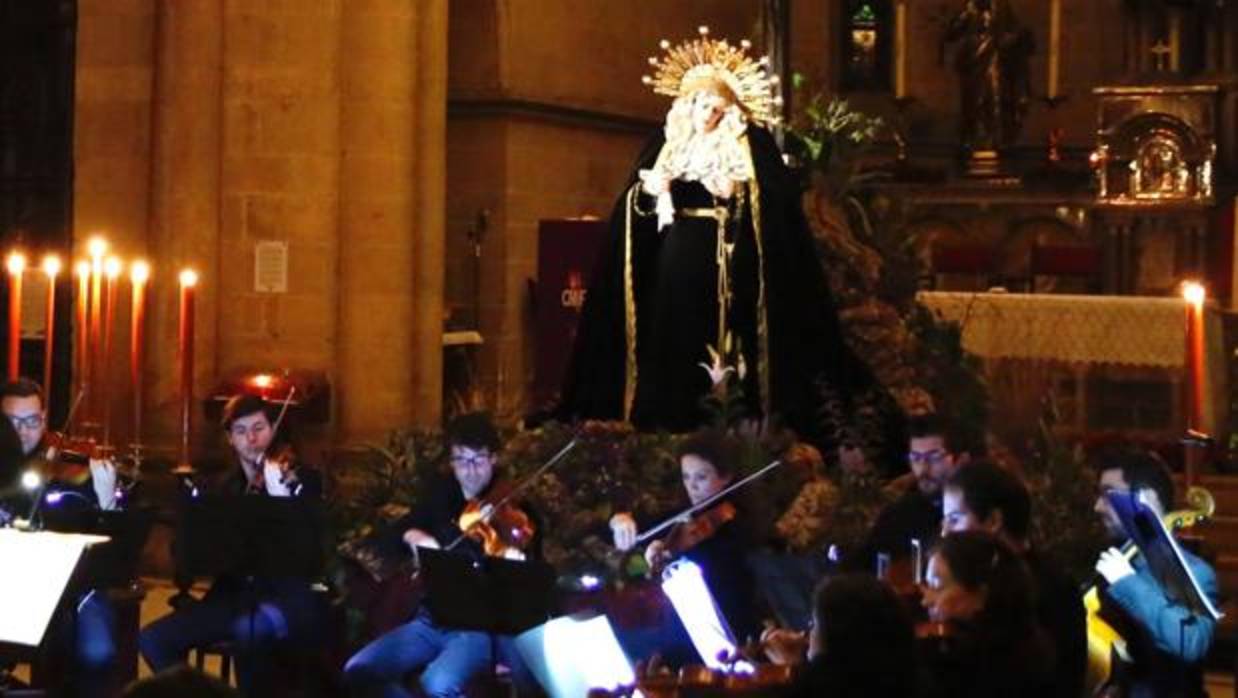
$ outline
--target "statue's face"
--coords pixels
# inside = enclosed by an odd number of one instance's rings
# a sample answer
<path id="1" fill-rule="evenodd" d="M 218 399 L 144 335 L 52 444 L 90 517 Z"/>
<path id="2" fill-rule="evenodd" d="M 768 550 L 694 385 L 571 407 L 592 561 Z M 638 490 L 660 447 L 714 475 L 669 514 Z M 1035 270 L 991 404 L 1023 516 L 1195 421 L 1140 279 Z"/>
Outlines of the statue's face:
<path id="1" fill-rule="evenodd" d="M 691 111 L 691 119 L 694 131 L 700 133 L 707 133 L 714 130 L 724 115 L 728 104 L 727 100 L 714 92 L 702 90 L 694 95 Z"/>

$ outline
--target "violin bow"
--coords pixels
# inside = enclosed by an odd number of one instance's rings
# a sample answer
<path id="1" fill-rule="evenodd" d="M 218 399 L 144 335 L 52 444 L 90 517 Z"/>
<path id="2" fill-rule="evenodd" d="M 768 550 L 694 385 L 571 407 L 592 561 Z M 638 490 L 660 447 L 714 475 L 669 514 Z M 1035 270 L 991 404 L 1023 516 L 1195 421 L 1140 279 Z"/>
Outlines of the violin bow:
<path id="1" fill-rule="evenodd" d="M 531 473 L 522 479 L 503 497 L 497 502 L 489 506 L 489 510 L 482 512 L 482 521 L 488 521 L 493 512 L 497 510 L 510 501 L 539 477 L 559 462 L 572 450 L 578 445 L 579 437 L 574 437 L 548 460 Z M 449 551 L 453 549 L 468 536 L 467 532 L 463 532 L 443 549 Z"/>
<path id="2" fill-rule="evenodd" d="M 260 467 L 265 465 L 265 461 L 270 447 L 274 444 L 279 432 L 279 429 L 287 413 L 289 407 L 296 392 L 296 385 L 290 384 L 289 390 L 286 396 L 281 402 L 281 408 L 272 427 L 272 436 L 271 440 L 263 451 L 257 463 Z M 282 474 L 280 484 L 284 484 L 283 481 L 284 477 Z"/>
<path id="3" fill-rule="evenodd" d="M 782 460 L 778 459 L 771 462 L 759 470 L 731 484 L 699 503 L 691 506 L 661 522 L 656 526 L 638 535 L 635 540 L 635 544 L 640 544 L 657 535 L 668 528 L 709 507 L 732 492 L 737 490 L 762 477 L 768 472 L 782 464 Z"/>

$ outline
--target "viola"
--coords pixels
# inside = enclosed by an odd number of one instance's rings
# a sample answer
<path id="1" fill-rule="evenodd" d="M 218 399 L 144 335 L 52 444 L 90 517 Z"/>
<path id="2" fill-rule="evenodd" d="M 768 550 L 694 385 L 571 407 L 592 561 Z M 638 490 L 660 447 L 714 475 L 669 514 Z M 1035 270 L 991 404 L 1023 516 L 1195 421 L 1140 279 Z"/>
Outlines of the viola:
<path id="1" fill-rule="evenodd" d="M 464 536 L 479 542 L 486 555 L 514 559 L 522 559 L 536 532 L 535 528 L 528 514 L 513 503 L 513 488 L 505 482 L 500 482 L 491 487 L 486 497 L 469 499 L 458 520 L 458 525 Z"/>

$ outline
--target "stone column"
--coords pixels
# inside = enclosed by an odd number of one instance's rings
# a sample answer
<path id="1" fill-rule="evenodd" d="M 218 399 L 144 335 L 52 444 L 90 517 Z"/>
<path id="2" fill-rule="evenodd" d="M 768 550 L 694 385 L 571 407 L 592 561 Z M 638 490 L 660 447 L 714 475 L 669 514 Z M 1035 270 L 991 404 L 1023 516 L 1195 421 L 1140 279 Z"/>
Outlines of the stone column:
<path id="1" fill-rule="evenodd" d="M 156 3 L 155 56 L 152 102 L 151 198 L 148 242 L 155 270 L 151 285 L 146 376 L 147 431 L 160 443 L 168 443 L 179 428 L 177 422 L 178 372 L 174 369 L 177 359 L 177 270 L 184 265 L 193 265 L 201 279 L 197 301 L 195 393 L 200 399 L 215 375 L 217 336 L 220 174 L 221 126 L 222 0 L 160 0 Z M 194 416 L 201 425 L 201 411 Z"/>
<path id="2" fill-rule="evenodd" d="M 412 126 L 420 140 L 416 145 L 414 181 L 414 232 L 412 272 L 413 304 L 410 320 L 413 341 L 412 388 L 414 410 L 413 423 L 422 426 L 436 425 L 442 417 L 442 344 L 444 300 L 445 231 L 447 56 L 448 0 L 420 0 L 416 5 L 416 85 L 414 106 L 417 120 Z"/>
<path id="3" fill-rule="evenodd" d="M 439 400 L 421 378 L 439 366 L 431 358 L 441 356 L 439 330 L 417 314 L 428 311 L 441 318 L 441 312 L 427 307 L 441 302 L 442 232 L 426 228 L 428 198 L 422 199 L 426 183 L 421 176 L 420 153 L 443 147 L 433 142 L 432 117 L 424 114 L 419 78 L 429 69 L 421 29 L 432 9 L 429 3 L 387 0 L 358 6 L 344 4 L 341 34 L 341 93 L 340 138 L 341 152 L 339 256 L 340 279 L 339 435 L 344 442 L 379 439 L 387 430 L 415 423 L 429 425 L 437 420 Z M 434 266 L 438 271 L 437 280 L 427 277 Z"/>

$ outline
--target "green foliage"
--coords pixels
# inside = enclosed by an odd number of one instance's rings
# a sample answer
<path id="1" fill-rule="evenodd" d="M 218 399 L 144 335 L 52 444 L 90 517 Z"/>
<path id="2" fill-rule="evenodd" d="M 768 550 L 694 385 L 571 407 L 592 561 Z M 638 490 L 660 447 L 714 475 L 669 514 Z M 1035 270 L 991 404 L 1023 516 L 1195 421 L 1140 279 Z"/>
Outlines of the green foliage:
<path id="1" fill-rule="evenodd" d="M 1024 462 L 1024 475 L 1033 496 L 1033 523 L 1032 538 L 1034 547 L 1055 559 L 1077 580 L 1088 579 L 1098 554 L 1105 546 L 1105 531 L 1093 509 L 1096 497 L 1095 476 L 1086 465 L 1082 447 L 1068 445 L 1054 435 L 1053 427 L 1057 420 L 1055 405 L 1047 402 L 1032 441 L 1032 451 Z"/>
<path id="2" fill-rule="evenodd" d="M 863 183 L 864 178 L 859 175 L 860 156 L 869 149 L 885 126 L 883 119 L 852 110 L 847 100 L 835 97 L 828 98 L 819 93 L 811 98 L 807 105 L 787 126 L 788 149 L 803 166 L 806 173 L 818 175 L 832 193 L 842 194 Z"/>

